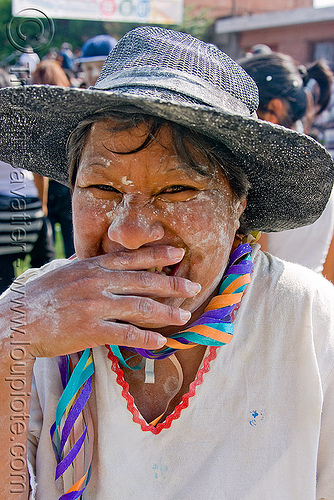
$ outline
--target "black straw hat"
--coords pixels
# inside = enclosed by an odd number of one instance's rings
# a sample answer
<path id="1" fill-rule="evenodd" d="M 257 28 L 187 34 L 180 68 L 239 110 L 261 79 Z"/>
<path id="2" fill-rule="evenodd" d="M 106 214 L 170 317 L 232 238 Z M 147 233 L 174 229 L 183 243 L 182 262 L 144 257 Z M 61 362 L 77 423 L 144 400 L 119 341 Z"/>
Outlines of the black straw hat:
<path id="1" fill-rule="evenodd" d="M 67 138 L 82 119 L 102 109 L 120 105 L 131 105 L 148 114 L 166 119 L 188 127 L 226 145 L 239 160 L 251 183 L 245 215 L 245 221 L 249 228 L 267 231 L 279 231 L 312 223 L 321 215 L 330 195 L 334 179 L 334 167 L 331 157 L 321 145 L 305 135 L 257 119 L 255 114 L 258 104 L 258 96 L 256 84 L 242 68 L 214 46 L 198 40 L 189 35 L 156 27 L 141 27 L 127 33 L 117 44 L 107 58 L 97 83 L 91 89 L 68 89 L 52 86 L 30 86 L 0 90 L 0 159 L 20 168 L 25 168 L 68 184 L 68 163 L 66 149 Z"/>

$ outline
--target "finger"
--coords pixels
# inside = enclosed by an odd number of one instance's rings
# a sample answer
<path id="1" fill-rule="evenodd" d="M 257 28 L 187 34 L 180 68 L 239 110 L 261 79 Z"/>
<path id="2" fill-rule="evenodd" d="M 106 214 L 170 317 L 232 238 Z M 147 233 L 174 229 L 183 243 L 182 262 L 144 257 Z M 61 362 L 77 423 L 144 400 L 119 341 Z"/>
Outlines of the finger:
<path id="1" fill-rule="evenodd" d="M 109 344 L 116 345 L 149 349 L 158 349 L 163 347 L 168 339 L 156 332 L 148 330 L 143 330 L 131 324 L 117 323 L 104 320 L 99 320 L 99 327 L 101 327 L 103 341 L 99 342 L 99 345 Z M 94 348 L 94 345 L 90 346 Z"/>
<path id="2" fill-rule="evenodd" d="M 191 297 L 197 294 L 201 289 L 201 285 L 184 278 L 155 273 L 144 271 L 127 271 L 123 272 L 113 272 L 103 278 L 108 280 L 108 284 L 102 293 L 106 296 L 110 293 L 118 295 L 126 295 L 130 294 L 134 295 L 161 297 Z"/>
<path id="3" fill-rule="evenodd" d="M 100 319 L 93 324 L 87 324 L 78 329 L 80 334 L 74 335 L 69 338 L 63 338 L 58 341 L 43 343 L 45 342 L 33 342 L 29 347 L 29 354 L 32 358 L 43 357 L 54 357 L 69 354 L 98 346 L 107 344 L 125 346 L 149 349 L 161 349 L 165 344 L 167 339 L 158 333 L 153 331 L 141 329 L 131 324 L 119 323 L 104 320 Z"/>
<path id="4" fill-rule="evenodd" d="M 111 270 L 139 270 L 148 269 L 152 267 L 161 267 L 175 264 L 181 261 L 185 253 L 185 249 L 181 248 L 164 245 L 156 245 L 158 246 L 143 247 L 133 251 L 122 250 L 102 255 L 91 259 L 99 266 Z"/>
<path id="5" fill-rule="evenodd" d="M 113 301 L 110 304 L 104 303 L 104 309 L 103 320 L 114 319 L 130 322 L 138 326 L 144 325 L 149 327 L 153 326 L 156 328 L 171 325 L 183 325 L 189 321 L 191 317 L 190 312 L 180 308 L 160 303 L 152 299 L 146 297 L 128 296 L 115 296 Z"/>

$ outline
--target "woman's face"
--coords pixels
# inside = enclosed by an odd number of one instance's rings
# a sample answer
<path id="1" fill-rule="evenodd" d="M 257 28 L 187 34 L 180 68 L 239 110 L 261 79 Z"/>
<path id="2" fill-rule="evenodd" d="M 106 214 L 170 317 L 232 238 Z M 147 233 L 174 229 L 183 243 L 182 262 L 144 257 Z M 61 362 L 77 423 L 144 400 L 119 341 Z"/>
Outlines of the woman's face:
<path id="1" fill-rule="evenodd" d="M 75 245 L 78 258 L 82 259 L 122 250 L 133 252 L 144 246 L 166 245 L 184 248 L 185 254 L 180 264 L 166 271 L 201 284 L 201 291 L 196 297 L 189 299 L 159 299 L 165 302 L 194 312 L 216 291 L 227 263 L 236 231 L 239 226 L 239 218 L 244 208 L 243 200 L 235 200 L 228 182 L 219 167 L 214 174 L 202 175 L 181 165 L 172 146 L 170 129 L 166 126 L 162 127 L 157 138 L 147 148 L 132 154 L 116 154 L 111 151 L 127 152 L 141 145 L 147 134 L 146 124 L 124 131 L 111 133 L 112 121 L 96 122 L 92 127 L 81 157 L 73 197 L 73 209 Z"/>

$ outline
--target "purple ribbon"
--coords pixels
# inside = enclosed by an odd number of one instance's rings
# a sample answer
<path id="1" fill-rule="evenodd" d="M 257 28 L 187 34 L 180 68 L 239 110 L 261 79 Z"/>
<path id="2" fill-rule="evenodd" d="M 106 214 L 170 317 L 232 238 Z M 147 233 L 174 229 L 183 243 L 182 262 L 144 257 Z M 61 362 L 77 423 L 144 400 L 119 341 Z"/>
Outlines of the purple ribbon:
<path id="1" fill-rule="evenodd" d="M 58 499 L 60 500 L 77 500 L 83 493 L 85 489 L 84 487 L 82 490 L 70 492 L 63 495 Z"/>
<path id="2" fill-rule="evenodd" d="M 62 461 L 57 465 L 56 469 L 56 473 L 55 480 L 57 480 L 65 471 L 71 464 L 79 452 L 81 447 L 84 442 L 86 436 L 87 430 L 87 426 L 86 426 L 81 436 L 80 437 L 76 442 L 73 447 Z"/>
<path id="3" fill-rule="evenodd" d="M 66 419 L 65 423 L 63 427 L 61 438 L 61 445 L 60 454 L 61 456 L 66 442 L 73 426 L 89 398 L 92 388 L 92 377 L 89 377 L 86 382 L 80 394 L 75 403 L 71 409 Z"/>

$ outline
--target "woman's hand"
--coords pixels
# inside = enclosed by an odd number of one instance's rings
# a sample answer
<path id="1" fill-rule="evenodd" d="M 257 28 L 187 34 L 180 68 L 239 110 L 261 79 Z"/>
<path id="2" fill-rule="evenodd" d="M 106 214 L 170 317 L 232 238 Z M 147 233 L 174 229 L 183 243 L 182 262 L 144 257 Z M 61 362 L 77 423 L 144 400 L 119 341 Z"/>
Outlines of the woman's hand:
<path id="1" fill-rule="evenodd" d="M 26 284 L 27 324 L 27 332 L 30 342 L 30 356 L 35 357 L 50 357 L 78 351 L 98 345 L 113 344 L 151 349 L 162 348 L 166 339 L 158 333 L 146 329 L 186 324 L 191 316 L 190 312 L 159 302 L 150 297 L 158 299 L 171 298 L 190 298 L 200 291 L 200 286 L 184 278 L 149 272 L 145 269 L 174 265 L 182 260 L 184 253 L 183 249 L 159 245 L 159 246 L 144 247 L 134 251 L 120 251 L 92 258 L 75 261 L 45 274 Z"/>

